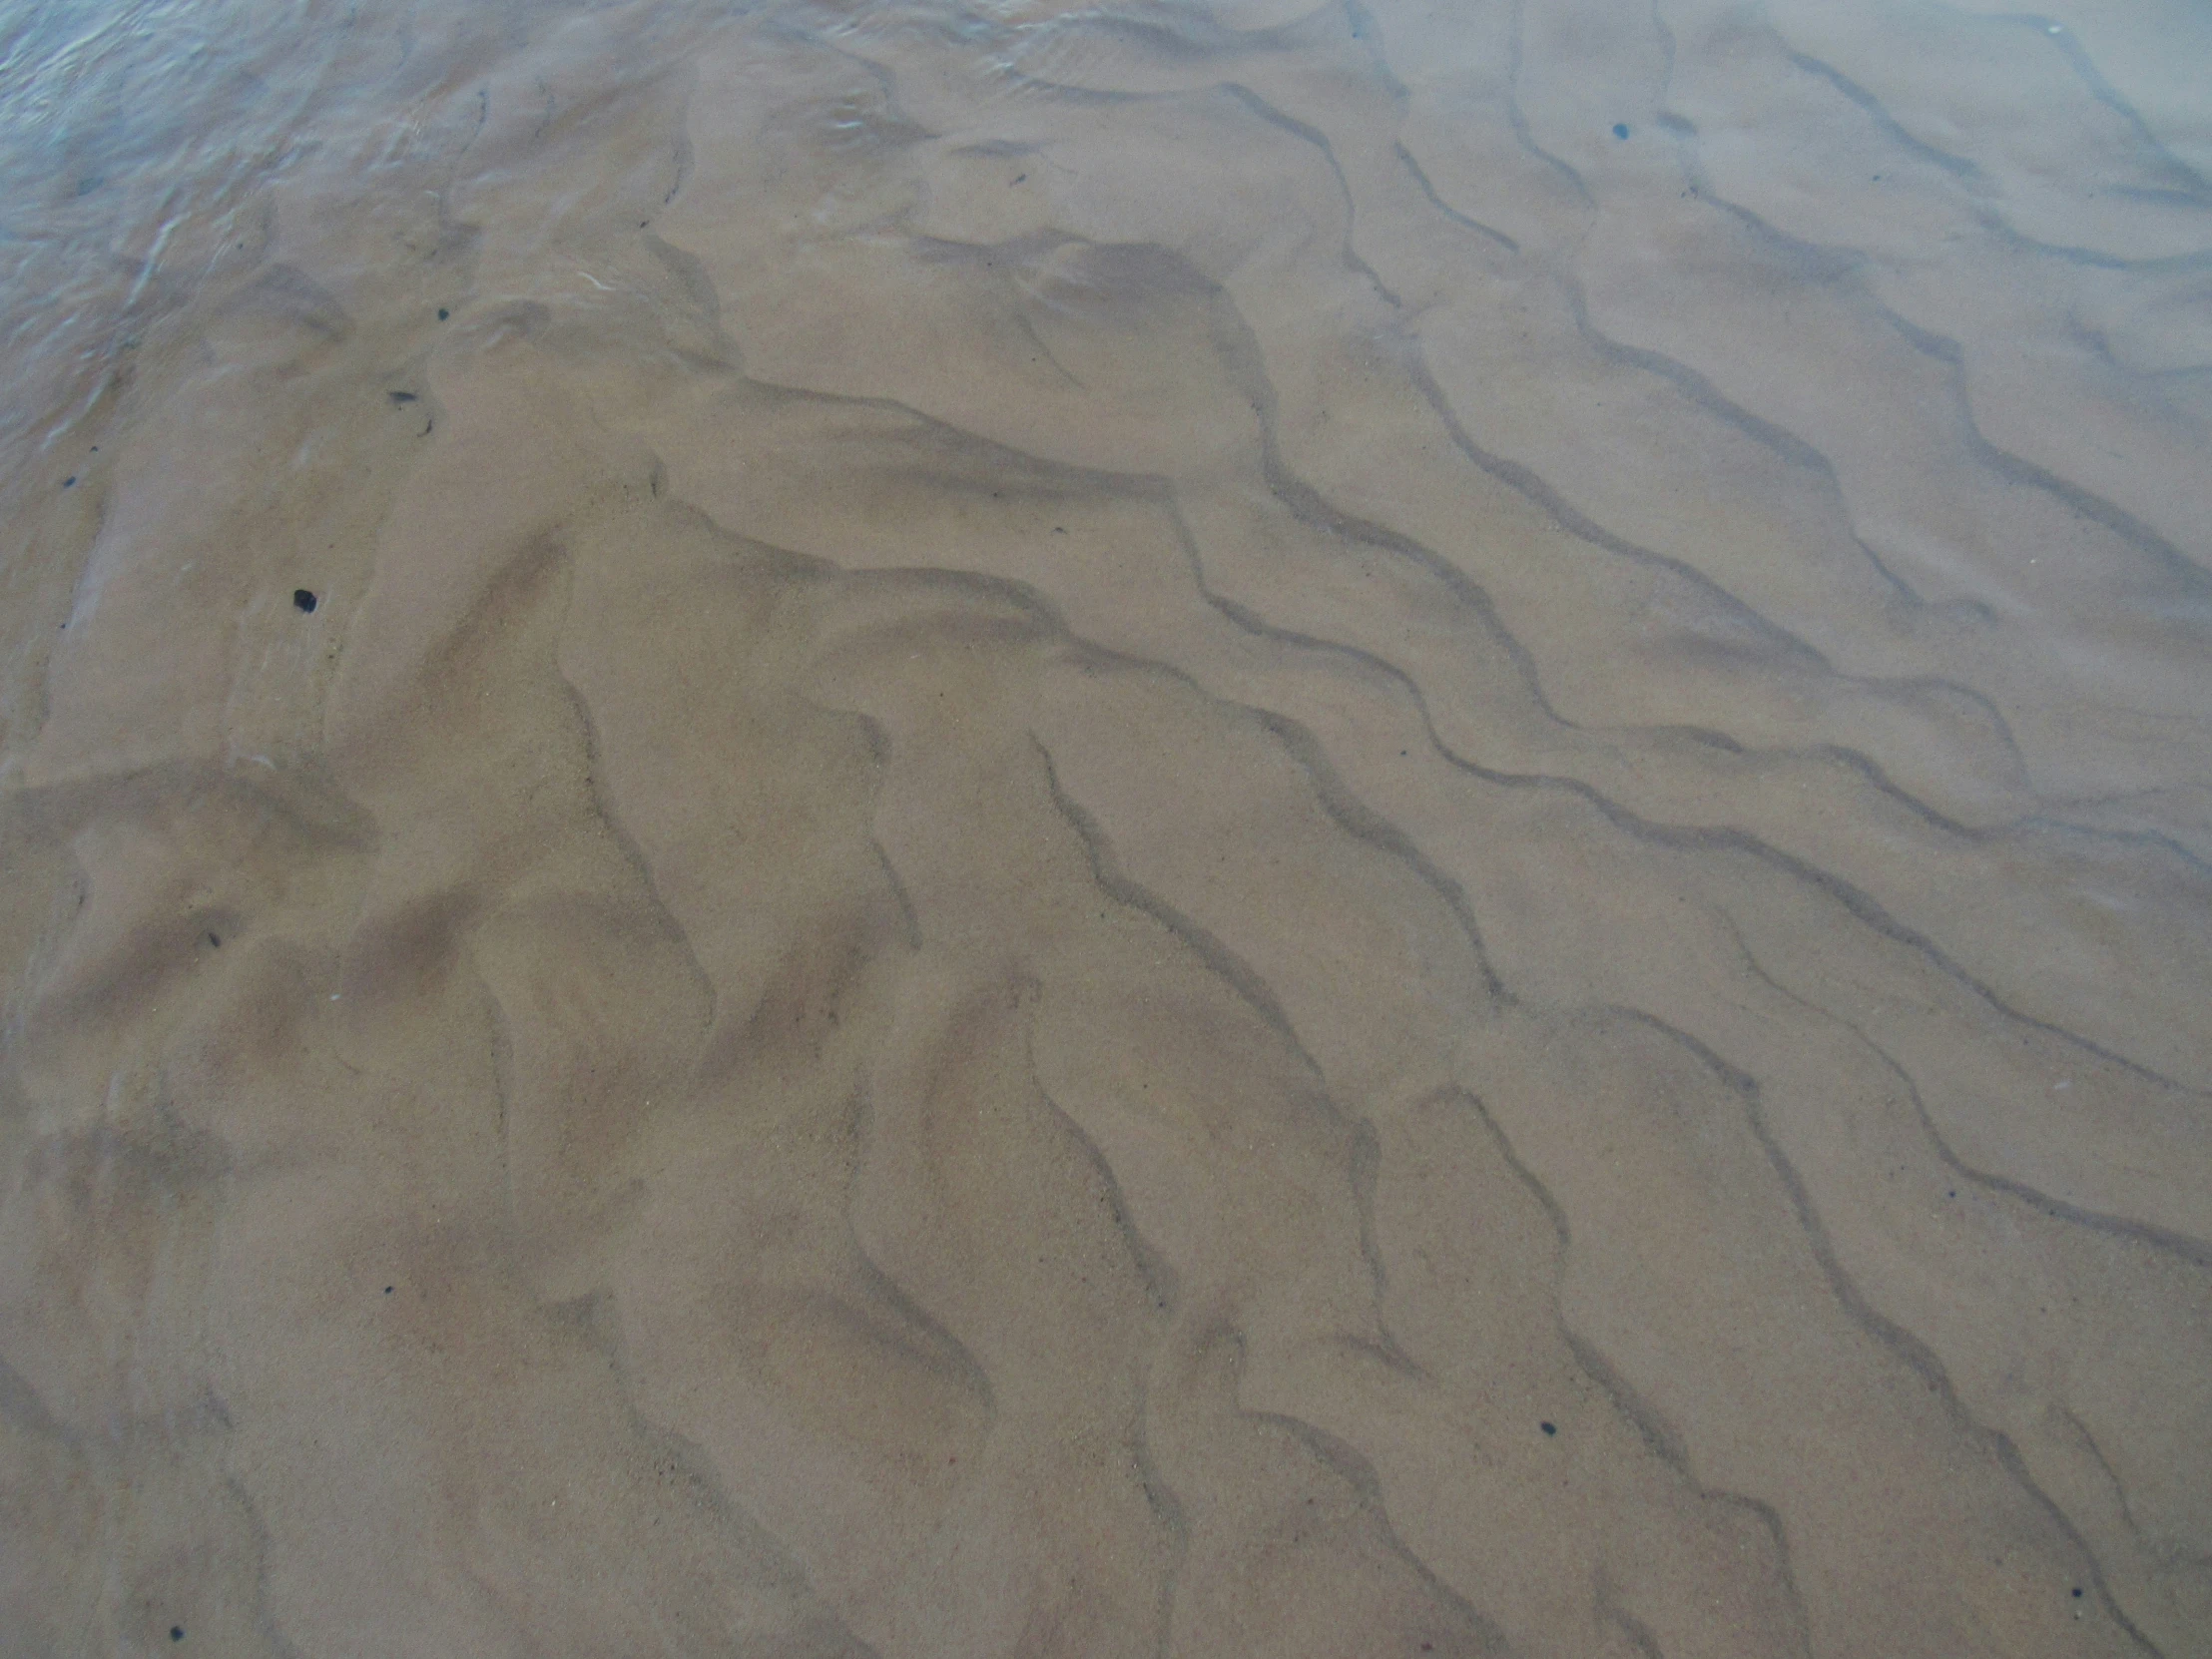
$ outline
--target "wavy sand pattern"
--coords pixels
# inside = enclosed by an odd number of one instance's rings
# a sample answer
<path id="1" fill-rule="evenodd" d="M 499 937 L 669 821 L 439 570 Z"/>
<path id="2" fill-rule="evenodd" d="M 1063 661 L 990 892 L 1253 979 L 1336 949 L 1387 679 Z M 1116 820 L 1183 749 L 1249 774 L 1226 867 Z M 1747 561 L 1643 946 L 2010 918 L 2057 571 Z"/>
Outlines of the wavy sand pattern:
<path id="1" fill-rule="evenodd" d="M 6 548 L 0 571 L 0 1654 L 1363 1656 L 2212 1655 L 2212 17 L 2186 0 L 1215 0 L 1214 4 L 204 5 L 39 11 L 6 41 Z"/>

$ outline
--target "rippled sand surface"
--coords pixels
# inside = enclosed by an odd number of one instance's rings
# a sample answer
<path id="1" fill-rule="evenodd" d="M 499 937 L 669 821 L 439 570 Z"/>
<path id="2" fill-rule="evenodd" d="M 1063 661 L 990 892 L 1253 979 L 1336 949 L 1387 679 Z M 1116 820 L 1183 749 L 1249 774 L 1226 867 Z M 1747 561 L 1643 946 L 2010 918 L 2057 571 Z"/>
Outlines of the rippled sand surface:
<path id="1" fill-rule="evenodd" d="M 55 2 L 0 19 L 0 1653 L 279 1655 L 1925 1657 L 2212 1653 L 2212 13 L 2185 0 L 1417 0 L 706 6 Z"/>

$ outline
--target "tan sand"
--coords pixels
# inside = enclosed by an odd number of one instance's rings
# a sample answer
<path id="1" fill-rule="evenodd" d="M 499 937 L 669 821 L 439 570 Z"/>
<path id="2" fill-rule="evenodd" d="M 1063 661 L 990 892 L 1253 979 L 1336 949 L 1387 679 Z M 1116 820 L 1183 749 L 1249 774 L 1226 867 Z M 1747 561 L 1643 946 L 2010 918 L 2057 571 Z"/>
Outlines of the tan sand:
<path id="1" fill-rule="evenodd" d="M 705 5 L 78 3 L 17 10 L 0 45 L 4 377 L 0 513 L 0 1654 L 385 1655 L 1868 1657 L 2212 1654 L 2212 14 L 2190 2 L 1424 0 Z"/>

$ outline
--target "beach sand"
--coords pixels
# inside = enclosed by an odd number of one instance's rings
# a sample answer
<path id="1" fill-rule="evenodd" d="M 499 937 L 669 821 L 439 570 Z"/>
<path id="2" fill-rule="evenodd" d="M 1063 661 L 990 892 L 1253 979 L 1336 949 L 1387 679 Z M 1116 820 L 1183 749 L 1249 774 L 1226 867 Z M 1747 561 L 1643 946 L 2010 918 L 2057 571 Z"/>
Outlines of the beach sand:
<path id="1" fill-rule="evenodd" d="M 164 0 L 19 13 L 0 45 L 0 1654 L 988 1656 L 2212 1656 L 2212 14 L 2185 2 L 1430 0 L 562 6 Z"/>

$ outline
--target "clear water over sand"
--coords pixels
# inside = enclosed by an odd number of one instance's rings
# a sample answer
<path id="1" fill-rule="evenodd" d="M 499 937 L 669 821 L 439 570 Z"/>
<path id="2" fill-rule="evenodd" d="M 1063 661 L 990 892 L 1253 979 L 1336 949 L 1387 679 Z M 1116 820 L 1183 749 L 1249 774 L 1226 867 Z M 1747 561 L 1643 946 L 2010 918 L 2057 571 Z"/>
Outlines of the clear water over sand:
<path id="1" fill-rule="evenodd" d="M 0 1654 L 992 1656 L 2212 1655 L 2212 15 L 2199 3 L 1611 0 L 678 6 L 100 2 L 9 7 L 0 53 Z"/>

